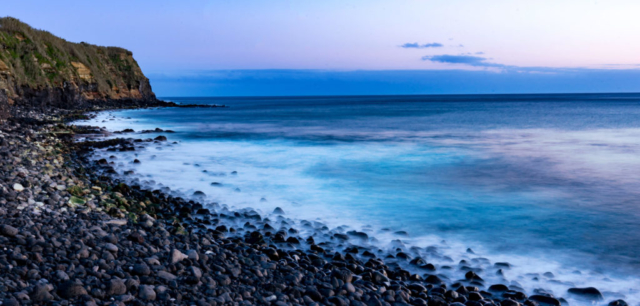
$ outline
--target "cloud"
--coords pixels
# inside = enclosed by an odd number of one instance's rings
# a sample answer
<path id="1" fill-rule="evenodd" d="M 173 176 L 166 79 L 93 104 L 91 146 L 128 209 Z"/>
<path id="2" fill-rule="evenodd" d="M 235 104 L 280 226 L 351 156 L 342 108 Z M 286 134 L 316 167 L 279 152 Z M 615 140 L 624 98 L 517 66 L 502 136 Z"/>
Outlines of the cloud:
<path id="1" fill-rule="evenodd" d="M 442 44 L 435 42 L 433 43 L 429 43 L 421 45 L 417 43 L 406 43 L 400 46 L 403 48 L 413 48 L 417 49 L 430 48 L 436 48 L 443 47 L 443 44 Z"/>
<path id="2" fill-rule="evenodd" d="M 487 62 L 487 58 L 483 57 L 467 55 L 434 55 L 432 56 L 426 56 L 422 57 L 422 60 L 441 63 L 457 64 L 461 64 L 466 65 L 477 67 L 484 67 L 505 68 L 509 68 L 506 65 Z"/>

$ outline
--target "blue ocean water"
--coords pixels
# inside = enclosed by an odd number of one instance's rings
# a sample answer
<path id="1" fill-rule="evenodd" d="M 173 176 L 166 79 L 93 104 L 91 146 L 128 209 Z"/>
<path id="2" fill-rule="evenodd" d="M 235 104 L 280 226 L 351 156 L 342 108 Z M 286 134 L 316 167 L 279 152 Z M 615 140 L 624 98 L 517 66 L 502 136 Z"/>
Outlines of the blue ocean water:
<path id="1" fill-rule="evenodd" d="M 281 206 L 289 215 L 302 219 L 317 219 L 333 226 L 345 225 L 360 230 L 368 230 L 383 241 L 386 232 L 406 231 L 413 244 L 448 243 L 521 266 L 521 273 L 551 271 L 576 285 L 594 285 L 632 300 L 638 297 L 640 266 L 640 131 L 640 94 L 585 94 L 581 95 L 484 95 L 205 98 L 165 98 L 178 103 L 225 104 L 226 108 L 148 109 L 103 113 L 91 123 L 113 130 L 132 128 L 137 131 L 159 127 L 177 132 L 163 135 L 178 143 L 169 146 L 152 148 L 136 153 L 142 164 L 121 163 L 119 167 L 135 169 L 146 180 L 189 193 L 199 189 L 211 199 L 235 207 L 252 207 L 267 212 Z"/>

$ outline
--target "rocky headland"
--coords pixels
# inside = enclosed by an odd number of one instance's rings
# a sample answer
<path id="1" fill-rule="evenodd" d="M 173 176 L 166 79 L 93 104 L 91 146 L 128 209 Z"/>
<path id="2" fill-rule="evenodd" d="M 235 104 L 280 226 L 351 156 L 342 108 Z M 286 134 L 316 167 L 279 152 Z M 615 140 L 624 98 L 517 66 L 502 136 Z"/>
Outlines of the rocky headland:
<path id="1" fill-rule="evenodd" d="M 305 229 L 296 228 L 283 210 L 278 209 L 265 216 L 251 210 L 231 210 L 218 204 L 198 202 L 198 194 L 188 197 L 175 196 L 161 189 L 153 190 L 116 179 L 112 158 L 96 160 L 90 158 L 94 150 L 134 151 L 147 144 L 160 144 L 171 141 L 170 137 L 142 138 L 143 133 L 124 138 L 100 138 L 108 132 L 95 127 L 68 125 L 68 121 L 88 116 L 89 112 L 103 109 L 177 106 L 155 99 L 148 82 L 129 53 L 86 45 L 85 54 L 55 52 L 47 53 L 49 46 L 34 34 L 21 28 L 24 24 L 7 18 L 0 20 L 1 57 L 0 78 L 5 115 L 0 125 L 0 305 L 11 305 L 388 305 L 471 306 L 564 305 L 567 300 L 544 291 L 529 295 L 517 286 L 484 281 L 483 273 L 496 273 L 509 268 L 509 263 L 494 263 L 492 271 L 476 269 L 470 262 L 456 262 L 447 267 L 437 266 L 401 250 L 382 253 L 349 242 L 370 239 L 365 233 L 355 231 L 337 232 L 316 221 L 303 223 Z M 565 293 L 588 304 L 628 305 L 623 300 L 605 301 L 597 288 L 574 288 Z M 460 279 L 446 279 L 438 269 L 455 270 Z M 127 61 L 131 69 L 120 70 L 117 61 Z M 8 45 L 8 40 L 25 45 L 16 49 Z M 22 80 L 21 71 L 38 74 Z M 22 50 L 17 59 L 10 50 Z"/>

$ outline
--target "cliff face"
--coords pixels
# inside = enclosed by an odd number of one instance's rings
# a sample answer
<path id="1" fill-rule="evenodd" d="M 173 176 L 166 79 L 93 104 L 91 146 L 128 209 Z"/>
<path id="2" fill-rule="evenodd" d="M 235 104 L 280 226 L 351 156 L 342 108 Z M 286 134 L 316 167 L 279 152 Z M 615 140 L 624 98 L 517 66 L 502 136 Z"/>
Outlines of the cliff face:
<path id="1" fill-rule="evenodd" d="M 14 18 L 0 18 L 0 112 L 5 112 L 13 105 L 20 105 L 41 108 L 49 107 L 72 108 L 116 100 L 125 101 L 156 101 L 149 82 L 134 59 L 131 52 L 118 47 L 102 47 L 84 43 L 71 43 L 55 36 L 48 32 L 34 29 Z"/>

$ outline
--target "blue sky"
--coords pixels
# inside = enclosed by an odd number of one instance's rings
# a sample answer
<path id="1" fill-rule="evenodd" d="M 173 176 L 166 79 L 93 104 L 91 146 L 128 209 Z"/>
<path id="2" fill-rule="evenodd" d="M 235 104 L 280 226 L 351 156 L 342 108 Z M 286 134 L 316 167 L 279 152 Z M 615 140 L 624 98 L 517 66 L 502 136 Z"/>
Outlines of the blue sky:
<path id="1" fill-rule="evenodd" d="M 8 0 L 2 14 L 18 18 L 37 28 L 45 29 L 70 41 L 119 46 L 132 50 L 143 70 L 150 78 L 155 92 L 160 96 L 189 95 L 393 94 L 553 92 L 640 92 L 640 24 L 635 15 L 640 9 L 640 1 L 620 0 L 597 1 L 581 0 L 546 1 L 471 0 L 425 1 L 412 0 L 394 1 L 365 0 L 285 1 L 210 1 L 198 0 L 172 1 L 114 0 L 106 2 L 80 1 Z"/>

